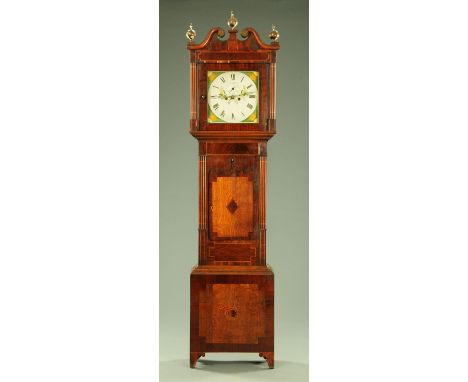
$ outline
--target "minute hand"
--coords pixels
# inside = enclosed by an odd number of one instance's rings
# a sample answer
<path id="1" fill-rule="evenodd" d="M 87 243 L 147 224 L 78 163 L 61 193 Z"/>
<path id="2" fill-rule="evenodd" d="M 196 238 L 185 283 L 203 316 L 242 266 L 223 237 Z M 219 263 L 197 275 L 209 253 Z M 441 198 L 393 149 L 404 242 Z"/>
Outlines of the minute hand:
<path id="1" fill-rule="evenodd" d="M 251 95 L 253 95 L 257 93 L 254 91 L 247 91 L 244 89 L 243 91 L 242 89 L 240 96 Z"/>

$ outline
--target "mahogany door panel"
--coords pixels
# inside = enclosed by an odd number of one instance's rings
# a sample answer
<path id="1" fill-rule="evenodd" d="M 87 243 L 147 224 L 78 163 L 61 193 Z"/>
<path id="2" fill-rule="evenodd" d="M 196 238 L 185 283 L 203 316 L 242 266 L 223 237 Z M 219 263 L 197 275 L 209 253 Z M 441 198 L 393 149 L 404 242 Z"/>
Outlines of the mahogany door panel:
<path id="1" fill-rule="evenodd" d="M 216 235 L 217 238 L 235 237 L 242 238 L 248 238 L 249 234 L 253 234 L 253 182 L 247 176 L 228 176 L 226 177 L 217 177 L 211 184 L 211 203 L 210 207 L 211 219 L 211 232 L 212 236 Z"/>
<path id="2" fill-rule="evenodd" d="M 258 198 L 258 160 L 256 156 L 250 155 L 208 155 L 207 160 L 208 204 L 209 240 L 218 241 L 247 240 L 253 240 L 257 239 L 258 221 L 258 214 L 257 210 Z"/>

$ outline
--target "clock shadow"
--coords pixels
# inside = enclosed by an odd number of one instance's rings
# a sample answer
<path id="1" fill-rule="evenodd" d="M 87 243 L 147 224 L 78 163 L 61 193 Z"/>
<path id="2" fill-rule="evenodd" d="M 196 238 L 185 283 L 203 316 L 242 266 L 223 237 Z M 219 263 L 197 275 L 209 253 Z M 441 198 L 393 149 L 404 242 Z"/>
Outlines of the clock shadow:
<path id="1" fill-rule="evenodd" d="M 230 373 L 228 374 L 251 372 L 256 372 L 269 369 L 267 363 L 264 361 L 258 360 L 260 361 L 245 360 L 241 361 L 231 360 L 207 360 L 199 359 L 197 365 L 195 369 L 206 372 L 219 373 Z"/>
<path id="2" fill-rule="evenodd" d="M 173 382 L 190 380 L 194 382 L 201 381 L 205 382 L 210 381 L 216 382 L 223 380 L 227 382 L 236 381 L 240 378 L 244 381 L 267 381 L 271 382 L 278 381 L 282 382 L 287 381 L 302 382 L 308 381 L 308 364 L 304 363 L 280 360 L 275 360 L 275 369 L 269 369 L 265 360 L 229 360 L 199 359 L 195 368 L 190 368 L 188 358 L 186 359 L 176 359 L 160 362 L 160 380 Z M 220 379 L 220 374 L 224 375 L 224 379 Z"/>

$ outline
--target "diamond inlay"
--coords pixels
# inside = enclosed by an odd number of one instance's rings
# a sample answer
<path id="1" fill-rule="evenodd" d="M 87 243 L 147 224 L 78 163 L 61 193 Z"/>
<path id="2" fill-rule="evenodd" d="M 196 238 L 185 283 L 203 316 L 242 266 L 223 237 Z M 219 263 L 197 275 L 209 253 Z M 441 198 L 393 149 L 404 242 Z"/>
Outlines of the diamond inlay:
<path id="1" fill-rule="evenodd" d="M 230 214 L 234 214 L 238 207 L 237 203 L 232 199 L 230 203 L 227 205 L 227 209 L 232 213 Z"/>

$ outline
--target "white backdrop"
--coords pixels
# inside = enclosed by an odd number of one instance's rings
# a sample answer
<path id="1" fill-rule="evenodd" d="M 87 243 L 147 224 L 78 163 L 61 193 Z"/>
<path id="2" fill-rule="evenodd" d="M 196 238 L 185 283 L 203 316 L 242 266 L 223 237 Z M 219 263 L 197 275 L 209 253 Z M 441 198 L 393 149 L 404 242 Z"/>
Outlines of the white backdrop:
<path id="1" fill-rule="evenodd" d="M 5 382 L 26 381 L 70 382 L 151 381 L 157 377 L 157 219 L 158 139 L 157 128 L 157 3 L 150 1 L 81 0 L 77 1 L 20 1 L 0 2 L 0 380 Z"/>
<path id="2" fill-rule="evenodd" d="M 466 48 L 468 33 L 468 4 L 463 1 L 422 1 L 412 0 L 380 1 L 362 0 L 352 1 L 329 0 L 310 2 L 310 65 L 310 239 L 311 245 L 310 284 L 311 379 L 315 381 L 468 381 L 468 306 L 467 302 L 468 284 L 468 52 Z"/>

